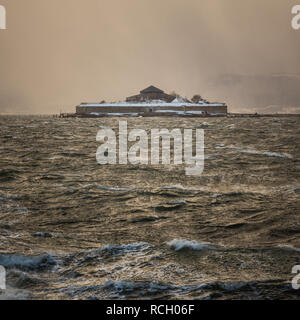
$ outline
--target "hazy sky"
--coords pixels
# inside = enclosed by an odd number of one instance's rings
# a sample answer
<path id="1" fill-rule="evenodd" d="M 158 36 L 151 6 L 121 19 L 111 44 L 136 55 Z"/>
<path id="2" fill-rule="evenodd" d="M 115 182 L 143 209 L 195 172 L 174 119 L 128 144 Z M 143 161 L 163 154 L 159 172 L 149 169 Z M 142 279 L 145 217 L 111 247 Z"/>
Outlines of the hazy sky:
<path id="1" fill-rule="evenodd" d="M 137 93 L 145 87 L 152 84 L 161 88 L 168 93 L 173 90 L 190 98 L 195 92 L 212 101 L 227 102 L 231 111 L 252 110 L 300 111 L 300 32 L 291 28 L 291 8 L 300 1 L 294 0 L 0 0 L 0 4 L 7 8 L 7 30 L 0 30 L 0 112 L 47 113 L 56 113 L 60 111 L 74 111 L 74 106 L 83 101 L 120 100 Z"/>

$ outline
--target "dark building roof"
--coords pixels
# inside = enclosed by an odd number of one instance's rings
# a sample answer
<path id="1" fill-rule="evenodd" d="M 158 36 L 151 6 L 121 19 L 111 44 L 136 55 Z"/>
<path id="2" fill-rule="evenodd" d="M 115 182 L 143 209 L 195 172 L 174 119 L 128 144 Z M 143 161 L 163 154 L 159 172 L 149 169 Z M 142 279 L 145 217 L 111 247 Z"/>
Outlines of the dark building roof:
<path id="1" fill-rule="evenodd" d="M 160 89 L 156 87 L 151 85 L 151 86 L 148 87 L 141 91 L 140 92 L 141 94 L 154 93 L 163 93 L 165 92 Z"/>
<path id="2" fill-rule="evenodd" d="M 167 102 L 170 102 L 174 100 L 175 98 L 175 96 L 169 95 L 165 93 L 160 89 L 156 87 L 152 86 L 150 86 L 145 89 L 141 91 L 140 90 L 140 94 L 129 97 L 126 98 L 126 101 L 129 102 L 141 102 L 155 100 L 163 100 Z"/>

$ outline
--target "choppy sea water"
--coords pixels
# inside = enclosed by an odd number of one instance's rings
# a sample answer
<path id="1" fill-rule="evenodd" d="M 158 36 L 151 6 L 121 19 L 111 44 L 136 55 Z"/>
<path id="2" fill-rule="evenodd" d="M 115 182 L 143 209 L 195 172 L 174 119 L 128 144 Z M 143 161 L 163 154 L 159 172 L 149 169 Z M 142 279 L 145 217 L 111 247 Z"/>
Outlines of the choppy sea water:
<path id="1" fill-rule="evenodd" d="M 2 117 L 0 123 L 0 263 L 7 270 L 7 290 L 0 292 L 0 298 L 45 299 L 299 299 L 299 291 L 291 288 L 292 267 L 300 263 L 300 177 L 299 118 L 253 118 L 237 119 L 215 118 L 127 118 L 129 129 L 180 128 L 205 129 L 205 167 L 202 177 L 185 176 L 184 166 L 98 165 L 95 155 L 99 143 L 95 139 L 100 126 L 109 126 L 118 131 L 118 118 L 86 119 L 56 119 L 49 117 Z"/>

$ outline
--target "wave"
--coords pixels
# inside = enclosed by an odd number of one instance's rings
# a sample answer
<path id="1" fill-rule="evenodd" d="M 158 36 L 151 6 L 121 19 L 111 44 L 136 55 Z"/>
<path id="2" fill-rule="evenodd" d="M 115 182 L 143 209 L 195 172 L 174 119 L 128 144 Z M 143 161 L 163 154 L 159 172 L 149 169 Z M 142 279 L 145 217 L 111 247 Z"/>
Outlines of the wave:
<path id="1" fill-rule="evenodd" d="M 34 237 L 45 238 L 51 238 L 54 236 L 50 233 L 46 232 L 37 232 L 33 234 Z"/>
<path id="2" fill-rule="evenodd" d="M 159 284 L 154 282 L 139 282 L 123 281 L 119 281 L 107 280 L 105 284 L 104 284 L 102 288 L 104 289 L 108 289 L 113 292 L 122 293 L 127 292 L 131 292 L 135 290 L 147 290 L 147 292 L 152 294 L 155 293 L 168 290 L 170 289 L 174 289 L 175 287 L 168 285 Z"/>
<path id="3" fill-rule="evenodd" d="M 1 294 L 1 290 L 0 293 L 0 300 L 5 300 L 3 301 L 12 300 L 26 300 L 32 298 L 29 292 L 25 290 L 23 290 L 7 287 L 5 291 Z"/>
<path id="4" fill-rule="evenodd" d="M 98 186 L 99 189 L 111 191 L 133 191 L 136 189 L 132 188 L 118 187 L 110 187 L 102 186 Z"/>
<path id="5" fill-rule="evenodd" d="M 269 157 L 275 157 L 289 159 L 293 159 L 292 155 L 286 153 L 282 153 L 268 152 L 259 151 L 254 149 L 238 147 L 230 145 L 231 146 L 226 146 L 222 144 L 223 145 L 218 145 L 217 144 L 216 149 L 231 149 L 236 150 L 242 153 L 246 153 L 256 155 L 261 155 Z"/>
<path id="6" fill-rule="evenodd" d="M 289 285 L 284 280 L 276 279 L 256 281 L 224 282 L 214 281 L 191 285 L 178 285 L 167 283 L 163 283 L 148 281 L 139 281 L 115 280 L 109 279 L 103 285 L 79 286 L 71 286 L 60 290 L 60 292 L 67 294 L 73 297 L 87 293 L 90 296 L 86 296 L 87 299 L 97 299 L 102 298 L 119 299 L 138 298 L 149 297 L 162 299 L 171 295 L 177 298 L 190 298 L 203 300 L 207 300 L 229 296 L 232 294 L 242 294 L 243 297 L 253 294 L 253 291 L 257 298 L 257 292 L 261 292 L 262 296 L 264 291 L 268 292 L 272 289 L 280 290 L 284 292 L 289 289 Z"/>
<path id="7" fill-rule="evenodd" d="M 185 249 L 189 249 L 199 251 L 204 250 L 208 250 L 215 249 L 214 245 L 213 247 L 209 242 L 198 242 L 194 240 L 191 241 L 183 239 L 175 239 L 167 243 L 167 245 L 172 249 L 176 251 L 179 251 Z"/>
<path id="8" fill-rule="evenodd" d="M 116 257 L 128 254 L 135 253 L 140 253 L 145 251 L 149 249 L 150 245 L 146 242 L 141 242 L 139 243 L 134 243 L 122 245 L 109 245 L 103 246 L 99 248 L 79 252 L 72 254 L 66 258 L 66 264 L 70 263 L 73 259 L 78 265 L 85 262 L 90 262 L 91 259 L 98 259 L 99 257 L 104 258 L 110 256 Z"/>
<path id="9" fill-rule="evenodd" d="M 204 189 L 200 188 L 189 187 L 185 187 L 181 185 L 175 185 L 159 186 L 155 186 L 144 189 L 145 188 L 138 188 L 118 187 L 112 187 L 96 184 L 90 184 L 88 185 L 83 185 L 82 188 L 87 189 L 91 189 L 93 188 L 108 191 L 118 191 L 122 192 L 123 191 L 136 191 L 140 193 L 145 193 L 149 192 L 152 193 L 156 193 L 158 188 L 158 190 L 170 190 L 191 191 L 200 191 L 205 192 Z"/>
<path id="10" fill-rule="evenodd" d="M 190 188 L 184 187 L 181 185 L 170 185 L 168 186 L 163 186 L 158 188 L 162 189 L 173 190 L 173 189 L 175 190 L 192 191 L 204 191 L 200 188 Z"/>
<path id="11" fill-rule="evenodd" d="M 300 193 L 300 185 L 296 185 L 298 186 L 293 186 L 292 189 L 295 193 Z"/>
<path id="12" fill-rule="evenodd" d="M 83 188 L 96 188 L 101 190 L 110 191 L 133 191 L 137 189 L 133 188 L 119 187 L 112 187 L 106 186 L 95 184 L 91 184 L 89 185 L 83 186 Z"/>
<path id="13" fill-rule="evenodd" d="M 264 152 L 263 155 L 270 157 L 275 157 L 284 158 L 293 159 L 293 157 L 289 154 L 285 154 L 287 153 L 282 154 L 276 153 Z"/>
<path id="14" fill-rule="evenodd" d="M 285 250 L 300 252 L 300 248 L 297 248 L 292 245 L 280 244 L 282 245 L 278 245 L 279 248 Z"/>
<path id="15" fill-rule="evenodd" d="M 185 200 L 178 200 L 174 201 L 168 202 L 169 205 L 183 205 L 187 203 Z"/>
<path id="16" fill-rule="evenodd" d="M 22 289 L 26 289 L 37 286 L 41 285 L 45 286 L 49 283 L 43 279 L 42 279 L 36 274 L 34 274 L 26 272 L 19 270 L 13 269 L 8 272 L 8 276 L 10 280 L 10 282 L 15 288 Z"/>
<path id="17" fill-rule="evenodd" d="M 53 136 L 52 137 L 53 139 L 58 140 L 71 140 L 74 138 L 70 136 L 68 137 L 54 136 Z"/>
<path id="18" fill-rule="evenodd" d="M 123 245 L 108 245 L 95 250 L 99 253 L 104 251 L 106 252 L 117 253 L 115 252 L 124 253 L 135 251 L 143 251 L 149 248 L 150 247 L 148 243 L 146 242 L 143 242 L 139 243 L 135 243 Z"/>
<path id="19" fill-rule="evenodd" d="M 100 294 L 100 298 L 106 297 L 113 298 L 123 299 L 127 297 L 141 297 L 158 294 L 159 293 L 164 293 L 177 288 L 172 286 L 150 282 L 127 281 L 119 280 L 120 281 L 112 280 L 108 280 L 102 285 L 80 286 L 72 286 L 65 288 L 61 289 L 60 292 L 67 294 L 73 297 L 87 293 L 93 293 L 98 296 L 93 295 L 87 298 L 90 299 L 98 299 Z"/>
<path id="20" fill-rule="evenodd" d="M 0 169 L 0 181 L 3 182 L 7 182 L 16 179 L 18 175 L 20 172 L 18 170 L 12 169 Z"/>
<path id="21" fill-rule="evenodd" d="M 57 261 L 51 255 L 47 254 L 35 256 L 28 256 L 11 254 L 0 254 L 0 265 L 4 266 L 6 268 L 15 268 L 23 270 L 43 270 L 48 269 L 56 265 Z"/>

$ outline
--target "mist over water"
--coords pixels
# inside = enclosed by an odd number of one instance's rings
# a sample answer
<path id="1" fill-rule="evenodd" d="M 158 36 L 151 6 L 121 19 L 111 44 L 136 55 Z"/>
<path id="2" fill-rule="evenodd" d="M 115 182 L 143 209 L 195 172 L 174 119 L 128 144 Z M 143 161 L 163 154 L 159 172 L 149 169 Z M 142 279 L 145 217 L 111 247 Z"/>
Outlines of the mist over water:
<path id="1" fill-rule="evenodd" d="M 174 90 L 188 98 L 199 92 L 203 97 L 213 101 L 227 102 L 231 111 L 286 112 L 299 112 L 299 100 L 300 50 L 299 33 L 291 28 L 291 8 L 296 2 L 292 0 L 200 0 L 131 1 L 77 0 L 51 1 L 29 0 L 1 0 L 7 11 L 7 31 L 0 30 L 0 113 L 45 113 L 74 112 L 74 106 L 84 101 L 121 100 L 152 84 L 160 87 L 167 92 Z"/>
<path id="2" fill-rule="evenodd" d="M 50 117 L 0 117 L 0 262 L 7 270 L 7 291 L 0 293 L 0 297 L 36 299 L 126 299 L 162 298 L 169 299 L 298 299 L 299 292 L 291 288 L 292 267 L 299 263 L 300 238 L 299 211 L 300 178 L 299 173 L 299 118 L 206 118 L 127 118 L 129 130 L 139 128 L 149 131 L 153 128 L 200 128 L 205 130 L 205 167 L 202 177 L 185 176 L 185 166 L 141 165 L 99 165 L 96 160 L 96 135 L 101 125 L 118 131 L 118 118 L 86 119 L 54 119 Z"/>

